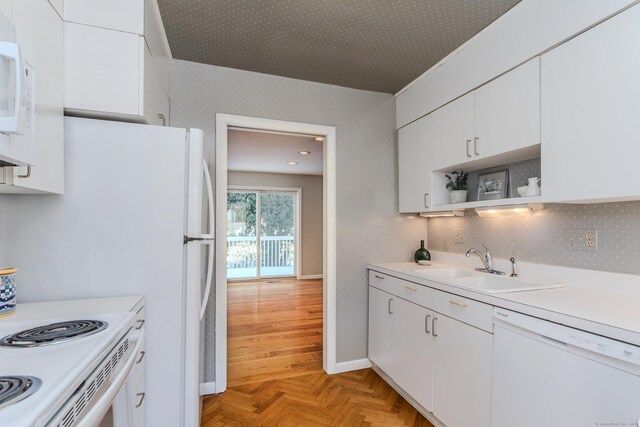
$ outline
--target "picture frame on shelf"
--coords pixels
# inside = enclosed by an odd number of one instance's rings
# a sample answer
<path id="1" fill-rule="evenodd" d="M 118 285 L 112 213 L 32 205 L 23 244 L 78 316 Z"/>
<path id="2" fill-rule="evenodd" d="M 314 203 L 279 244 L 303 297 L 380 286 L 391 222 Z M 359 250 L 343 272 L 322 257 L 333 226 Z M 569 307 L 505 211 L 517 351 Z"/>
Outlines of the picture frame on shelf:
<path id="1" fill-rule="evenodd" d="M 508 197 L 509 181 L 509 169 L 502 170 L 484 174 L 478 176 L 478 200 L 488 200 L 503 199 Z"/>

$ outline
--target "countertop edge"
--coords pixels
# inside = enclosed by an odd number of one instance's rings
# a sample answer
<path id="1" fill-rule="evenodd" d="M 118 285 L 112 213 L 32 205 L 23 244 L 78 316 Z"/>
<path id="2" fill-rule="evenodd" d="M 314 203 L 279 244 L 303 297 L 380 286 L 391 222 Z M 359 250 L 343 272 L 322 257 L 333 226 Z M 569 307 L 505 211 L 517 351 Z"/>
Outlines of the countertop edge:
<path id="1" fill-rule="evenodd" d="M 575 316 L 569 313 L 554 311 L 532 305 L 507 300 L 498 296 L 469 290 L 434 280 L 418 277 L 393 268 L 386 263 L 367 263 L 367 269 L 372 270 L 428 287 L 502 308 L 581 330 L 631 344 L 640 346 L 640 331 L 630 330 L 613 325 Z M 526 292 L 553 292 L 554 288 L 549 290 L 531 291 Z M 577 292 L 581 291 L 577 288 L 573 288 Z"/>

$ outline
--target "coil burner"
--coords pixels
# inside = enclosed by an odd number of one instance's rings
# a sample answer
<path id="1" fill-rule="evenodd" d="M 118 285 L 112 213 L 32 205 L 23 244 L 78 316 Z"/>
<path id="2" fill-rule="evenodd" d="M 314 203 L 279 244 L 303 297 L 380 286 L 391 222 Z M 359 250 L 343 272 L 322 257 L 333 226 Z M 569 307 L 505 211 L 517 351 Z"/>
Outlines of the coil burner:
<path id="1" fill-rule="evenodd" d="M 107 328 L 108 323 L 103 321 L 89 320 L 75 320 L 55 323 L 26 330 L 6 336 L 0 340 L 0 346 L 7 347 L 36 347 L 61 343 L 85 337 L 99 332 Z"/>
<path id="2" fill-rule="evenodd" d="M 0 376 L 0 409 L 2 409 L 18 402 L 28 397 L 37 391 L 42 384 L 41 380 L 37 378 L 28 376 Z"/>

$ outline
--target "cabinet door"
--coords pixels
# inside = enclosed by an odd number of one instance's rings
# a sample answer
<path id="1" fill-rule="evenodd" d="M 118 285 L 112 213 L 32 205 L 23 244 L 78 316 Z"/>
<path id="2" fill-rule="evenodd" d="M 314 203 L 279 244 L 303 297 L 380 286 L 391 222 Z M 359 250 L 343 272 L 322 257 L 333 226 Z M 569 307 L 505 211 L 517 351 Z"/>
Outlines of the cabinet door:
<path id="1" fill-rule="evenodd" d="M 65 108 L 79 112 L 91 111 L 107 115 L 123 115 L 136 117 L 141 115 L 141 86 L 145 46 L 144 37 L 134 34 L 66 22 L 65 27 Z"/>
<path id="2" fill-rule="evenodd" d="M 433 414 L 448 427 L 482 427 L 490 425 L 491 390 L 492 349 L 492 335 L 486 332 L 445 316 L 437 314 L 433 327 L 435 335 L 435 349 L 434 397 Z"/>
<path id="3" fill-rule="evenodd" d="M 542 56 L 541 70 L 542 84 L 542 172 L 545 201 L 598 201 L 640 198 L 640 181 L 636 170 L 640 153 L 640 5 L 636 5 L 604 22 Z"/>
<path id="4" fill-rule="evenodd" d="M 1 187 L 0 192 L 34 192 L 63 193 L 64 187 L 64 120 L 63 116 L 64 88 L 61 83 L 64 79 L 64 36 L 62 19 L 47 0 L 14 0 L 14 24 L 21 34 L 28 38 L 37 51 L 35 93 L 35 103 L 36 115 L 34 132 L 35 162 L 29 175 L 26 167 L 15 167 L 12 171 L 12 186 Z"/>
<path id="5" fill-rule="evenodd" d="M 157 63 L 152 56 L 149 49 L 145 43 L 144 56 L 144 75 L 143 118 L 146 123 L 153 125 L 165 126 L 169 124 L 169 100 L 164 88 L 160 74 L 160 70 Z"/>
<path id="6" fill-rule="evenodd" d="M 475 98 L 475 131 L 473 145 L 473 155 L 478 159 L 508 152 L 540 144 L 540 59 L 537 57 L 476 90 L 474 94 Z"/>
<path id="7" fill-rule="evenodd" d="M 398 131 L 399 191 L 399 212 L 404 213 L 416 213 L 430 210 L 432 168 L 431 155 L 428 149 L 427 132 L 430 117 L 426 116 L 406 126 Z"/>
<path id="8" fill-rule="evenodd" d="M 431 324 L 434 314 L 428 310 L 420 306 L 398 298 L 394 313 L 395 318 L 394 329 L 397 340 L 397 347 L 396 376 L 394 381 L 428 411 L 433 411 L 433 385 L 434 363 L 434 338 L 431 333 Z"/>
<path id="9" fill-rule="evenodd" d="M 474 115 L 474 104 L 473 93 L 469 93 L 431 113 L 428 142 L 432 150 L 434 170 L 445 168 L 471 161 L 473 157 Z"/>
<path id="10" fill-rule="evenodd" d="M 103 28 L 143 35 L 144 33 L 144 0 L 64 0 L 64 15 L 65 21 L 83 24 Z"/>
<path id="11" fill-rule="evenodd" d="M 396 336 L 393 324 L 394 321 L 391 306 L 400 299 L 373 287 L 369 287 L 369 359 L 391 377 L 395 377 L 394 363 L 397 363 L 395 356 L 397 346 L 395 336 Z"/>

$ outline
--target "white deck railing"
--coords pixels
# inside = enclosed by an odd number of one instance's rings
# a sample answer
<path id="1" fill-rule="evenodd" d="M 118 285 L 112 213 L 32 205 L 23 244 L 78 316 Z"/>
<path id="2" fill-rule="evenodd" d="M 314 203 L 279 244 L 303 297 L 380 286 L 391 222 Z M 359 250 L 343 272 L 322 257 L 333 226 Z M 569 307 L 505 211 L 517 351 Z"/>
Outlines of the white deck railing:
<path id="1" fill-rule="evenodd" d="M 286 267 L 293 266 L 295 250 L 294 236 L 264 236 L 260 238 L 260 263 L 261 267 Z M 257 266 L 257 241 L 256 237 L 243 237 L 227 236 L 227 269 L 250 268 Z"/>

